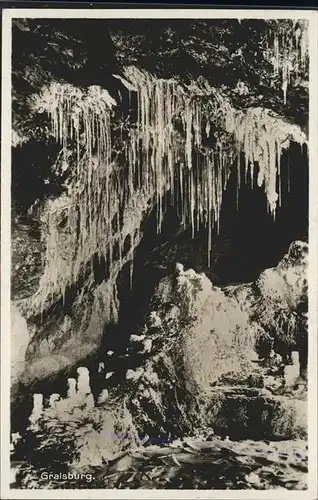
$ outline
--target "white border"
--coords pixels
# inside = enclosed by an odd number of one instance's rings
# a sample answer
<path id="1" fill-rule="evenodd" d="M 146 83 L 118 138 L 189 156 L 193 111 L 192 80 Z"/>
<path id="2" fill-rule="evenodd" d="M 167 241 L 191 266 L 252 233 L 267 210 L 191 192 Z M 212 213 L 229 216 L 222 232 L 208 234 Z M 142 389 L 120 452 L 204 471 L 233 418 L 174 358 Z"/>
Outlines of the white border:
<path id="1" fill-rule="evenodd" d="M 147 498 L 160 499 L 223 499 L 314 500 L 318 498 L 317 487 L 317 305 L 318 301 L 317 284 L 318 227 L 317 196 L 318 183 L 317 170 L 318 151 L 317 146 L 318 129 L 317 124 L 318 85 L 317 76 L 318 64 L 317 59 L 318 15 L 317 11 L 304 10 L 218 9 L 110 9 L 106 8 L 97 10 L 79 9 L 3 9 L 2 14 L 2 97 L 1 188 L 1 446 L 1 499 L 102 499 L 106 498 L 123 499 L 143 499 Z M 264 491 L 252 490 L 211 490 L 207 491 L 189 490 L 45 490 L 14 490 L 9 488 L 10 468 L 9 458 L 10 398 L 10 284 L 11 200 L 11 65 L 11 23 L 13 18 L 32 18 L 141 19 L 219 19 L 309 19 L 310 69 L 309 163 L 309 243 L 309 253 L 310 257 L 309 272 L 309 407 L 308 415 L 309 429 L 309 478 L 308 491 L 269 490 Z"/>
<path id="2" fill-rule="evenodd" d="M 128 8 L 118 9 L 36 9 L 8 9 L 4 10 L 5 17 L 9 19 L 16 18 L 68 18 L 105 19 L 190 19 L 314 19 L 316 11 L 305 10 L 267 9 L 208 9 L 177 9 L 173 8 L 157 9 L 130 9 Z"/>

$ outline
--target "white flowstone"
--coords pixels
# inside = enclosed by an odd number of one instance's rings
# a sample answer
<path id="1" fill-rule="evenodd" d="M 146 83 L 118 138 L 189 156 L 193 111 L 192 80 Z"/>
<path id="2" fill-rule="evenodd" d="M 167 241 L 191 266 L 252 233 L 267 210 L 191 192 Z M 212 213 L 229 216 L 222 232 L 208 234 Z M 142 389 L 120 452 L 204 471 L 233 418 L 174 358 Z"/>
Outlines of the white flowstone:
<path id="1" fill-rule="evenodd" d="M 89 433 L 83 435 L 78 439 L 79 453 L 79 457 L 77 463 L 77 468 L 82 468 L 94 466 L 103 466 L 102 452 L 102 448 L 103 444 L 100 437 L 100 433 L 93 429 L 91 429 Z"/>
<path id="2" fill-rule="evenodd" d="M 108 372 L 107 374 L 106 372 L 105 378 L 106 380 L 112 377 L 115 372 Z"/>
<path id="3" fill-rule="evenodd" d="M 176 263 L 176 274 L 179 275 L 183 273 L 184 271 L 184 266 L 180 263 Z"/>
<path id="4" fill-rule="evenodd" d="M 102 373 L 105 368 L 105 366 L 104 362 L 100 362 L 98 366 L 98 373 Z"/>
<path id="5" fill-rule="evenodd" d="M 82 395 L 90 394 L 91 392 L 90 383 L 89 370 L 85 367 L 79 367 L 77 370 L 78 375 L 77 386 L 78 393 Z"/>

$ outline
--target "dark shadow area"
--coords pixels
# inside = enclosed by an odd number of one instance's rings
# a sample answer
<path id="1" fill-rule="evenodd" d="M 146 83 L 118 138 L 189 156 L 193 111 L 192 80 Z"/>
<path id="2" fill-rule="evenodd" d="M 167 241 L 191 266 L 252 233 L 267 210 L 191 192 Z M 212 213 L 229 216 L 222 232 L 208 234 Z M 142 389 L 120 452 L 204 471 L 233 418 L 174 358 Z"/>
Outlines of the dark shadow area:
<path id="1" fill-rule="evenodd" d="M 292 143 L 290 149 L 283 154 L 281 164 L 281 206 L 277 208 L 275 220 L 267 210 L 266 205 L 266 199 L 263 187 L 259 188 L 254 185 L 254 189 L 250 189 L 250 179 L 241 183 L 237 209 L 236 199 L 237 173 L 233 172 L 223 198 L 220 225 L 221 230 L 216 240 L 229 241 L 230 256 L 221 256 L 215 267 L 216 274 L 220 276 L 221 284 L 227 284 L 254 280 L 262 270 L 276 265 L 287 251 L 291 242 L 297 240 L 308 241 L 308 157 L 306 148 Z M 243 166 L 240 179 L 244 179 Z M 256 184 L 257 172 L 253 183 Z"/>
<path id="2" fill-rule="evenodd" d="M 62 184 L 64 179 L 58 179 L 52 167 L 60 150 L 60 146 L 52 140 L 47 145 L 39 142 L 31 142 L 12 149 L 12 172 L 11 187 L 13 215 L 15 214 L 25 216 L 29 208 L 33 205 L 36 200 L 42 201 L 46 196 L 57 196 L 63 191 Z"/>

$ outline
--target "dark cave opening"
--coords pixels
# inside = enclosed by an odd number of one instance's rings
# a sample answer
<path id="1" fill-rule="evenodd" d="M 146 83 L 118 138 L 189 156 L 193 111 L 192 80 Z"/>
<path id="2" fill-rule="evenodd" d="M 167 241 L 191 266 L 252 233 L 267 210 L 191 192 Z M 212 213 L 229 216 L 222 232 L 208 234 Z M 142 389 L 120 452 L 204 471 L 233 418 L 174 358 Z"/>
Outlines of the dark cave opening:
<path id="1" fill-rule="evenodd" d="M 32 141 L 28 143 L 12 148 L 12 174 L 11 185 L 12 207 L 12 217 L 17 216 L 20 218 L 27 216 L 29 210 L 35 202 L 41 201 L 47 197 L 52 196 L 58 196 L 63 190 L 63 186 L 64 177 L 58 178 L 51 167 L 54 165 L 60 150 L 60 145 L 53 140 L 48 140 L 47 143 Z"/>
<path id="2" fill-rule="evenodd" d="M 290 148 L 283 153 L 281 161 L 281 206 L 277 206 L 275 219 L 267 212 L 265 194 L 262 188 L 250 189 L 250 180 L 241 184 L 239 195 L 238 208 L 236 206 L 235 192 L 237 179 L 236 171 L 230 178 L 228 188 L 225 192 L 223 200 L 220 225 L 221 229 L 219 236 L 221 240 L 229 239 L 231 243 L 231 253 L 236 254 L 234 258 L 221 261 L 217 268 L 220 275 L 222 284 L 229 284 L 233 282 L 249 281 L 254 280 L 263 269 L 275 266 L 287 251 L 291 242 L 297 240 L 308 241 L 308 150 L 292 142 Z"/>

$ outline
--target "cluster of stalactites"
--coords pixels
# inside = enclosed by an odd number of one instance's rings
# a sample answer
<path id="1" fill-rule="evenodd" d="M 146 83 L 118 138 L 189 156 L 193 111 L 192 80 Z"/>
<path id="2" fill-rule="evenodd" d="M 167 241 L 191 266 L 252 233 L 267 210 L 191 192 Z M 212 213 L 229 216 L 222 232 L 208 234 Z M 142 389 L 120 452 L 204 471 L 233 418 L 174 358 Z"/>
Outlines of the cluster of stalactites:
<path id="1" fill-rule="evenodd" d="M 211 117 L 216 114 L 219 104 L 213 99 L 205 105 L 200 98 L 173 80 L 158 79 L 132 66 L 125 71 L 125 76 L 137 93 L 139 114 L 137 127 L 132 130 L 132 141 L 126 144 L 129 171 L 128 173 L 130 193 L 134 191 L 133 180 L 137 169 L 139 182 L 137 189 L 144 188 L 148 192 L 154 194 L 157 208 L 158 231 L 160 229 L 166 205 L 165 198 L 168 191 L 173 204 L 178 203 L 183 224 L 191 226 L 193 235 L 202 222 L 217 226 L 221 207 L 222 196 L 228 178 L 231 159 L 225 153 L 222 141 L 217 141 L 213 148 L 206 146 L 209 135 Z M 137 154 L 135 146 L 142 144 L 141 155 Z M 179 120 L 179 131 L 176 130 L 175 120 Z"/>
<path id="2" fill-rule="evenodd" d="M 277 205 L 281 206 L 281 159 L 282 151 L 288 149 L 291 141 L 301 144 L 306 143 L 306 136 L 298 126 L 287 123 L 283 120 L 275 113 L 269 110 L 261 108 L 250 108 L 244 111 L 235 111 L 227 115 L 226 129 L 234 134 L 240 151 L 244 152 L 245 162 L 245 173 L 250 172 L 253 187 L 257 165 L 257 184 L 259 187 L 263 186 L 265 191 L 269 212 L 275 217 Z"/>
<path id="3" fill-rule="evenodd" d="M 173 80 L 158 79 L 132 66 L 125 71 L 126 85 L 129 93 L 133 88 L 137 95 L 138 115 L 137 123 L 131 125 L 127 140 L 123 144 L 125 162 L 117 165 L 112 156 L 112 107 L 116 104 L 106 91 L 94 86 L 84 92 L 69 85 L 52 84 L 34 103 L 36 109 L 49 113 L 54 136 L 63 146 L 65 161 L 69 161 L 68 148 L 76 149 L 76 165 L 68 183 L 68 194 L 48 203 L 45 215 L 48 230 L 47 243 L 46 269 L 42 282 L 47 294 L 64 293 L 67 286 L 71 285 L 94 256 L 107 261 L 111 271 L 113 260 L 132 260 L 134 247 L 141 240 L 140 228 L 145 212 L 152 206 L 156 205 L 159 232 L 167 204 L 167 193 L 169 193 L 169 202 L 178 205 L 183 223 L 191 227 L 193 235 L 202 223 L 209 227 L 208 256 L 211 248 L 212 227 L 218 227 L 223 193 L 226 187 L 232 164 L 242 151 L 246 159 L 246 170 L 250 169 L 252 178 L 255 164 L 259 166 L 258 185 L 265 188 L 270 210 L 274 215 L 277 201 L 276 183 L 282 148 L 288 147 L 290 139 L 301 143 L 305 139 L 298 127 L 289 127 L 276 116 L 272 116 L 267 110 L 255 109 L 239 112 L 232 108 L 228 100 L 202 80 L 185 88 Z M 219 139 L 210 131 L 216 128 L 224 129 L 228 134 Z M 236 146 L 230 154 L 225 142 L 231 137 Z M 130 251 L 124 258 L 127 236 Z"/>
<path id="4" fill-rule="evenodd" d="M 35 110 L 40 113 L 46 112 L 49 116 L 51 123 L 52 133 L 55 138 L 63 147 L 63 151 L 66 152 L 70 142 L 75 143 L 76 153 L 79 162 L 82 149 L 89 162 L 94 154 L 98 159 L 100 164 L 105 163 L 107 166 L 110 162 L 111 149 L 110 138 L 110 116 L 112 108 L 117 105 L 115 101 L 106 90 L 96 86 L 89 87 L 86 92 L 69 84 L 54 82 L 51 85 L 44 89 L 42 93 L 34 98 L 31 107 Z"/>
<path id="5" fill-rule="evenodd" d="M 292 20 L 283 22 L 272 22 L 269 37 L 268 47 L 265 54 L 273 67 L 274 75 L 280 79 L 284 102 L 286 105 L 287 99 L 288 85 L 300 83 L 301 79 L 301 75 L 308 73 L 309 48 L 308 41 L 308 20 Z"/>

